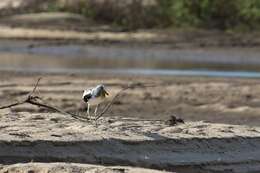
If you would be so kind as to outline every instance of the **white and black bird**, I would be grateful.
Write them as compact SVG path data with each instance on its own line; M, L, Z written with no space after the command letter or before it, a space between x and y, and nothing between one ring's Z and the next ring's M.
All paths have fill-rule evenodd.
M87 103L87 113L89 117L90 115L90 106L92 105L96 105L95 111L94 113L96 117L97 113L97 112L99 104L102 103L109 94L108 93L105 89L105 86L101 84L95 87L90 89L84 90L82 98L85 103Z

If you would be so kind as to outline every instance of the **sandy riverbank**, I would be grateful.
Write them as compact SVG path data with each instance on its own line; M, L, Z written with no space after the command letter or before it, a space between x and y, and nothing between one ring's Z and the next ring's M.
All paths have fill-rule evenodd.
M27 165L23 165L3 166L3 170L10 170L10 172L21 169L27 171L31 170L43 172L45 170L50 170L55 168L61 171L61 166L64 169L71 169L76 166L79 170L80 165L64 165L63 163L46 166L32 162L56 162L87 163L102 165L125 166L130 166L156 169L184 173L221 172L254 172L259 171L260 152L259 143L260 131L259 127L254 127L196 122L188 122L174 126L170 126L160 121L144 121L128 118L105 118L101 119L95 123L82 122L67 116L55 113L29 113L27 112L15 113L10 112L6 111L1 111L0 135L0 162L4 165L27 162L31 162ZM81 169L91 167L82 165ZM113 169L108 167L107 169L113 172Z
M126 85L132 82L141 82L155 85L154 87L142 88L137 88L132 90L128 90L121 95L107 115L112 116L119 116L136 117L148 119L168 119L170 115L174 114L190 121L200 121L202 120L217 123L245 124L260 126L259 114L260 92L259 94L260 81L256 79L222 78L190 77L165 77L161 76L155 77L150 76L104 75L54 74L37 74L1 72L0 96L1 100L0 105L4 105L25 96L28 92L32 90L34 84L38 77L42 76L43 78L38 89L41 96L48 102L68 111L76 112L81 104L81 97L83 89L94 86L99 83L105 84L110 94L109 100ZM11 109L15 112L19 111L38 112L46 112L45 109L30 106L25 104Z
M122 28L104 24L97 23L85 18L82 16L69 13L36 13L34 14L28 14L8 16L0 18L0 38L5 39L16 39L39 40L46 40L61 41L64 43L76 42L77 43L117 43L121 44L126 43L126 44L161 45L167 45L173 48L183 48L206 47L260 47L259 32L242 33L228 32L212 30L210 31L206 30L184 29L167 29L139 30L130 32L128 31L124 31Z
M45 101L66 111L77 112L80 107L82 108L81 97L83 90L101 83L105 84L110 95L109 100L126 85L137 82L154 85L151 87L141 87L124 91L113 106L98 123L82 122L67 116L55 113L43 108L26 104L0 111L0 172L16 172L20 170L27 172L61 171L74 172L72 170L110 172L150 172L151 170L136 169L131 167L149 168L186 173L201 173L206 171L214 173L227 172L234 173L254 173L259 172L260 154L259 142L260 132L260 79L254 79L193 77L118 75L93 75L66 73L58 74L45 73L1 72L0 79L0 105L5 105L25 97L32 89L38 77L43 77L36 93L42 97ZM169 45L174 48L216 46L256 46L260 45L257 35L240 36L216 32L216 35L207 32L191 34L162 33L157 31L139 31L135 33L117 32L102 26L94 26L100 30L94 33L95 28L84 26L77 31L66 24L67 18L64 25L58 24L60 28L54 24L61 18L46 19L38 30L32 29L32 26L37 26L39 17L34 19L37 23L33 25L30 17L23 20L24 27L17 27L16 20L0 21L1 25L0 37L5 39L46 40L52 41L56 44L73 42L88 43L93 41L101 43L152 44L156 46L159 43ZM186 123L175 126L170 126L164 123L172 114L184 119ZM115 165L121 167L104 167L99 165ZM76 24L83 19L77 17ZM24 162L32 162L28 164L18 164Z
M128 173L167 173L166 171L162 171L149 169L139 168L118 166L111 167L113 166L101 166L88 164L70 163L36 163L30 162L32 163L18 164L11 165L5 166L0 167L0 172L3 173L7 172L10 173L30 172L46 173L44 172L53 173L58 173L56 172L63 173L70 173L74 172L81 173L121 173L121 172Z
M149 168L187 173L192 172L219 172L254 173L259 171L259 139L260 133L258 108L257 104L260 98L259 90L260 84L258 79L182 77L103 75L57 74L38 74L7 72L1 72L0 92L1 106L26 96L31 91L38 77L43 77L36 93L49 103L67 111L76 112L80 106L82 90L103 82L110 94L109 100L128 83L139 82L156 85L154 87L130 89L123 93L107 113L97 124L82 122L67 116L51 112L45 109L25 104L9 109L1 110L1 121L0 126L1 146L0 158L3 170L44 170L60 170L61 166L66 170L79 169L85 170L88 165L79 165L73 166L62 163L46 166L44 164L6 165L27 162L66 162L87 164L130 166ZM164 123L173 114L183 118L186 123L175 126L170 126ZM161 121L152 121L146 119L161 119ZM226 124L239 124L243 125L228 125Z

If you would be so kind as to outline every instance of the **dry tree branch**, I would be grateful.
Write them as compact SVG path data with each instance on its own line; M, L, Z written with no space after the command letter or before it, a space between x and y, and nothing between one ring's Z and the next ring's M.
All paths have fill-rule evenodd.
M30 93L29 93L27 97L21 101L17 102L7 105L0 107L0 109L4 109L9 108L23 104L28 103L32 105L34 105L46 108L53 111L58 112L62 114L68 115L72 117L81 121L86 121L91 120L85 117L84 118L79 116L75 114L70 113L63 110L54 106L52 106L47 103L45 103L41 97L33 95L35 92L38 86L40 81L43 78L39 77L33 89ZM96 121L102 117L112 106L115 101L121 93L129 89L133 89L138 87L142 88L143 87L153 87L156 85L147 85L140 83L134 83L125 87L116 94L112 99L104 108L95 118L94 120ZM37 101L40 100L41 100L41 102Z
M0 109L4 109L13 107L19 105L26 103L24 99L23 101L17 102L7 105L0 107Z
M40 81L43 78L39 77L33 89L24 100L14 103L0 107L0 109L4 109L9 108L23 104L27 103L38 106L46 108L53 111L61 113L66 115L70 115L72 117L76 119L80 119L77 115L64 111L61 109L50 105L46 103L43 103L42 103L37 100L41 100L43 102L43 100L42 98L38 96L34 96L33 94L34 94L38 86Z
M42 78L43 77L39 77L33 89L29 94L30 95L31 95L35 92L37 87L38 87L39 83Z
M95 118L96 121L102 117L109 109L113 104L118 96L124 91L130 88L125 88L121 90L113 97L113 98L106 106Z
M104 108L95 118L95 122L96 121L102 117L111 107L120 94L125 91L129 89L133 89L139 87L153 87L156 85L147 85L140 83L135 83L131 84L125 87L116 94L112 99Z
M38 98L38 96L33 96L33 94L36 90L36 87L37 89L39 83L41 79L41 77L39 78L38 79L35 85L34 86L33 90L29 93L27 97L21 101L7 105L0 107L0 109L4 109L9 108L23 104L27 103L29 100L34 100Z

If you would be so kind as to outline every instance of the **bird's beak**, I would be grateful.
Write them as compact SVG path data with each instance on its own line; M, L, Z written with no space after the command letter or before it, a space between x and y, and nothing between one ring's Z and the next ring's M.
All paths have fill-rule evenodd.
M105 95L109 95L109 93L105 90L104 89Z

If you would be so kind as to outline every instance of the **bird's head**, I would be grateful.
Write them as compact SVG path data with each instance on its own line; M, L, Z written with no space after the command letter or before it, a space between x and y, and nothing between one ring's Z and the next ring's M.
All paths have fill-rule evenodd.
M110 94L104 89L103 92L104 90L104 95L107 96Z
M85 102L87 103L92 96L91 91L92 90L84 90L82 98L84 101Z

